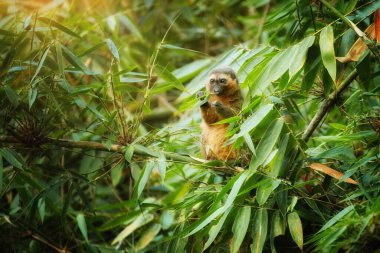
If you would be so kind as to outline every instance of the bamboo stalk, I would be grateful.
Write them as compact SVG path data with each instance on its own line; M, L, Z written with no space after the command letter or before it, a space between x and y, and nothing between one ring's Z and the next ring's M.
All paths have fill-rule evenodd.
M320 106L317 112L307 127L302 137L302 139L306 142L307 142L319 124L327 113L335 104L338 98L341 94L352 82L357 76L358 74L356 69L354 69L340 85L337 89L337 90L331 93L323 102Z
M57 146L57 147L74 148L86 149L118 153L123 154L123 149L127 147L123 145L117 144L107 145L103 143L96 142L90 141L77 141L65 139L61 139L47 138L44 144L51 144ZM195 166L201 166L205 167L209 161L204 162L187 155L167 152L164 151L163 153L167 160L175 162L186 163L191 164ZM242 168L238 167L232 167L228 166L222 162L215 162L217 163L206 167L215 171L220 172L227 174L236 174L242 171ZM6 136L2 135L4 136L0 136L0 143L4 143L13 144L24 145L21 141L11 136ZM143 156L156 157L148 153L138 146L134 146L134 155Z

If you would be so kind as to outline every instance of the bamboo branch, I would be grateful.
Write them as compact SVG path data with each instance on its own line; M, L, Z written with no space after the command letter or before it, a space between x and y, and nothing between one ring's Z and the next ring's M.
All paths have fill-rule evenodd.
M127 147L127 146L117 144L107 145L102 143L90 141L77 141L65 139L61 139L47 138L44 144L51 144L58 147L87 149L110 152L114 152L124 154L123 149ZM163 153L167 160L174 162L186 163L191 164L195 166L205 166L209 161L203 162L202 160L193 158L190 156L181 154L166 152L164 151ZM221 172L227 174L237 174L243 170L239 167L234 167L226 166L223 162L214 161L217 163L206 167L214 171ZM21 141L11 136L0 136L0 143L4 143L13 144L24 145ZM140 156L144 156L157 158L143 149L138 146L134 146L134 155Z
M362 31L353 23L344 15L341 13L329 3L325 0L320 0L323 4L325 6L333 13L344 22L344 23L355 31L359 37L364 38L366 38L366 36L364 32Z
M340 95L352 82L357 76L358 74L356 69L354 69L340 85L337 89L336 91L332 92L320 106L317 112L307 127L302 137L302 139L306 142L307 142L319 124L327 113L335 104L337 100Z
M352 28L359 37L367 46L372 53L372 54L376 56L379 61L380 57L377 47L373 40L369 39L366 34L366 33L361 30L351 21L344 15L331 5L328 1L324 0L320 0L321 3L325 6L333 13L345 23L348 27Z

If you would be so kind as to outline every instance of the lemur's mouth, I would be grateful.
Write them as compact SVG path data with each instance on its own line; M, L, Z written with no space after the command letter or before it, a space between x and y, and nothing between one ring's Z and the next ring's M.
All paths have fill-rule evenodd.
M224 91L222 90L213 90L211 94L218 95L219 95Z

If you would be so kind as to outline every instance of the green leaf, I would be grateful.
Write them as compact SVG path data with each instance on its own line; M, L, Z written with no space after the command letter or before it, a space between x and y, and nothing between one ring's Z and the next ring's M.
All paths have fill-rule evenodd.
M289 68L289 76L291 77L295 75L304 65L306 60L306 56L309 48L313 45L315 38L315 36L311 36L304 39L299 43L297 45L293 46L294 48L293 59L291 60L291 64Z
M81 36L76 33L68 28L51 19L44 17L39 17L38 19L43 22L51 26L55 27L64 32L70 35L81 39Z
M163 152L160 152L157 161L158 168L162 182L164 181L166 173L166 169L167 165L166 162L166 158Z
M82 214L84 213L78 213L76 217L77 223L78 226L82 234L86 241L88 241L88 236L87 227L84 215Z
M369 130L367 131L362 131L350 134L342 135L335 135L327 136L329 135L315 137L312 139L317 140L323 142L330 142L328 141L335 142L350 142L356 140L366 139L366 141L371 140L373 140L377 138L377 135L375 131Z
M184 82L195 76L197 74L210 64L212 61L211 59L207 58L205 59L197 60L192 62L177 69L176 69L172 72L176 77L176 78L182 82Z
M243 136L243 137L248 147L254 156L256 156L256 152L253 141L252 140L249 134L248 133Z
M21 99L19 95L11 88L9 86L5 85L3 88L5 92L7 97L8 97L8 99L14 107L16 107L18 106Z
M156 223L154 224L153 224L142 234L140 238L136 244L136 250L139 251L143 249L151 243L155 237L160 231L161 229L161 225Z
M60 73L63 79L64 77L65 79L64 66L63 56L61 44L58 42L55 43L55 47L56 53L57 63Z
M324 28L321 31L319 43L322 57L322 61L329 74L334 82L335 84L336 78L336 63L335 59L334 42L334 38L333 29L331 25L329 25Z
M215 211L209 215L203 218L199 221L197 225L187 236L189 236L199 231L207 225L216 218L225 212L233 203L238 193L244 182L248 176L248 170L237 175L237 179L233 186L229 195L228 196L226 201L223 206L222 206Z
M346 128L346 126L342 124L336 123L329 123L330 126L338 130L344 131Z
M3 164L3 162L2 153L0 149L0 193L2 192L3 182L3 175L4 171L2 170L4 169Z
M124 166L124 163L122 162L118 164L113 168L112 167L111 173L111 177L113 187L114 186L118 185L121 179Z
M144 39L141 33L138 28L133 22L127 15L123 14L124 15L118 15L118 17L121 23L127 27L138 39L142 41Z
M156 65L155 67L155 71L156 69L158 75L164 80L168 82L168 84L172 85L178 89L184 91L186 91L186 89L180 81L165 67L158 65Z
M270 237L270 244L272 253L274 253L276 252L274 242L274 238L278 236L286 234L285 233L286 225L284 217L281 214L279 210L276 210L273 214L272 219Z
M303 246L303 233L302 224L299 216L297 212L292 212L287 215L288 224L291 235L294 241L301 250L302 250Z
M38 201L38 205L37 203L39 213L41 220L42 224L44 222L45 212L45 200L44 198L40 198Z
M49 48L50 47L46 48L39 62L36 70L35 73L32 78L30 83L33 83L34 80L40 71L45 61L47 55L49 51Z
M271 176L275 178L279 175L280 172L283 167L283 164L287 147L288 142L289 138L289 133L284 136L283 137L280 144L279 150L276 157L271 170L270 173Z
M318 232L321 232L327 229L333 225L342 218L346 215L353 210L354 210L354 205L350 205L345 208L337 214L327 222L324 225Z
M2 148L0 151L5 160L6 160L13 166L17 168L22 169L22 166L23 168L22 162L19 161L20 158L16 158L16 154L11 150L7 148Z
M103 114L98 111L97 109L90 105L86 105L86 106L90 111L94 113L97 118L102 121L106 121L106 119Z
M240 120L240 116L232 116L234 117L230 117L219 121L213 124L217 125L220 124L232 123L236 122ZM198 102L197 104L193 107L198 107ZM205 99L202 99L202 101L205 101ZM199 106L201 105L200 103Z
M134 194L133 192L134 198L134 199L138 199L140 196L145 186L148 181L149 177L154 166L154 162L152 161L148 161L144 169L135 185Z
M286 185L280 185L277 190L276 195L276 201L282 215L285 217L287 209L288 205L287 207L288 190Z
M35 101L37 97L38 93L38 89L34 86L33 88L33 86L29 89L28 96L29 108L30 110Z
M170 44L165 44L161 46L163 47L161 48L171 49L181 51L189 52L193 53L207 55L199 51L189 49L185 48L184 48Z
M0 35L9 36L13 36L11 37L17 36L17 34L7 30L1 29L0 30Z
M340 182L344 181L353 175L359 168L363 166L369 162L373 160L378 159L378 156L375 156L371 157L364 157L359 160L358 160L353 164L350 167L344 174L344 176L338 181Z
M285 233L285 230L286 226L284 217L281 214L279 210L278 210L274 212L272 222L272 228L273 228L272 232L274 237L275 237L286 234Z
M259 166L263 164L271 152L276 143L278 138L280 135L282 128L283 124L283 120L281 119L277 119L271 124L265 133L261 140L256 149L258 154L254 157L252 157L249 167L249 170L251 174L255 172Z
M292 196L291 202L287 209L289 212L293 212L293 210L296 205L298 201L298 197L296 196Z
M88 75L92 75L93 74L77 56L66 47L62 45L63 54L66 59L67 60L74 66L79 69L83 71L84 73Z
M210 229L209 233L209 237L207 241L204 246L203 251L205 251L212 243L215 239L219 233L226 219L232 208L233 207L229 207L224 213L222 217L219 220L217 224L212 226Z
M152 214L145 212L141 214L136 218L134 219L132 223L124 228L115 238L112 242L112 245L122 242L123 240L135 231L135 230L152 221L154 217Z
M268 209L261 208L256 211L254 216L253 219L253 224L252 237L253 241L251 245L250 244L251 252L254 253L261 253L263 249L267 234L268 217L267 210Z
M120 60L119 54L118 50L116 46L112 40L113 39L106 39L106 41L107 45L111 52L114 58L119 62Z
M247 134L258 125L273 108L273 104L268 104L261 106L258 110L244 121L240 128L240 132L233 137L234 139L245 135L246 134Z
M234 234L232 241L232 253L236 253L239 249L245 237L248 227L250 219L251 213L251 207L249 206L243 206L245 207L239 208L239 209L234 222L232 229L233 234Z
M281 181L278 179L273 179L269 178L270 180L263 184L258 187L256 195L256 199L259 205L261 206L266 203L266 202L270 195L279 185Z
M124 155L126 162L127 160L130 164L131 163L133 154L134 152L134 146L132 145L128 145L130 146L127 146L125 150L124 149L125 155Z

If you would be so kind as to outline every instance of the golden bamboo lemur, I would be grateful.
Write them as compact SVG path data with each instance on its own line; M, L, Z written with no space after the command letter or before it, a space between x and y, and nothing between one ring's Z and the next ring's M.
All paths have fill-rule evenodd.
M225 67L214 69L210 72L206 88L210 95L208 101L201 105L202 120L202 155L204 159L211 160L236 160L238 155L236 150L232 150L232 145L225 145L228 124L212 124L219 121L233 116L238 114L242 107L243 99L240 87L235 72L230 68ZM200 91L196 94L198 98L204 97L204 92Z

